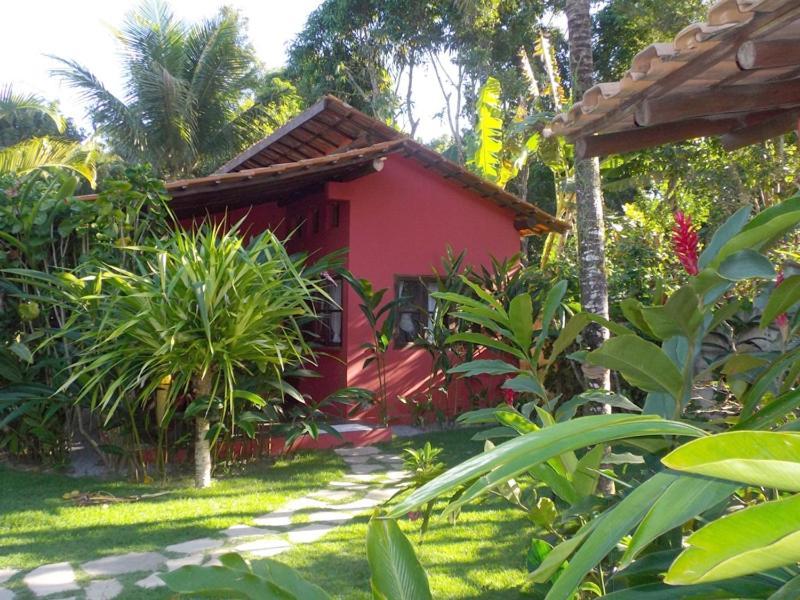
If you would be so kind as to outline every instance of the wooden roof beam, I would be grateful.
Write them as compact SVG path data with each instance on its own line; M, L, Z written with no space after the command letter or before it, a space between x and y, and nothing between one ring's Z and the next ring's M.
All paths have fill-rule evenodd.
M726 133L741 125L741 121L732 118L714 120L706 119L695 119L679 122L639 128L613 133L578 138L575 143L576 159L583 159L625 153L689 139Z
M756 124L736 129L722 136L721 141L723 146L727 151L731 151L788 133L797 125L800 114L800 110L791 110Z
M751 40L744 43L737 50L737 62L740 68L744 70L780 68L800 65L800 42L795 38L790 39L770 40Z
M753 85L740 85L712 88L689 93L675 94L644 100L635 113L635 122L641 126L651 126L701 117L726 113L754 112L767 110L800 106L800 80Z

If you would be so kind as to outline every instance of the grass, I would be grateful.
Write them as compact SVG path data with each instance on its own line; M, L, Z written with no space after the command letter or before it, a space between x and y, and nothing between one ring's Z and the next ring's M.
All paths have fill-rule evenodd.
M466 507L453 526L435 513L429 529L421 543L418 535L419 523L405 519L399 524L415 545L419 559L428 573L434 598L451 599L512 600L516 598L531 598L520 591L525 584L525 560L530 537L530 525L524 514L499 498L489 498L484 502ZM370 575L365 553L365 544L368 516L362 516L335 529L310 548L297 547L279 556L278 560L297 568L303 576L321 586L335 598L343 600L371 600L369 580ZM461 430L434 434L396 441L387 447L388 451L399 453L406 447L420 447L426 440L445 449L439 458L450 467L482 451L482 442L471 442L474 431Z
M153 486L135 486L47 474L19 473L0 467L0 565L27 569L46 563L66 560L76 563L106 555L134 551L157 550L171 543L218 534L220 530L278 507L288 499L319 490L343 473L341 461L332 453L305 454L272 466L254 465L243 474L219 480L211 489L198 491L186 486L175 485L170 495L150 501L108 507L75 507L60 498L69 490L103 490L119 495L154 492ZM525 557L531 530L524 514L497 497L482 502L467 507L453 526L435 514L424 540L418 538L419 523L404 519L400 525L415 545L420 560L428 572L434 598L446 599L501 599L530 598L521 591L525 582ZM335 598L345 600L367 600L371 598L365 548L367 515L339 526L315 544L297 546L277 559L298 569L303 576L323 587ZM400 454L405 447L420 447L426 440L445 449L440 459L451 466L481 451L482 443L469 441L474 431L459 430L394 441L385 450ZM133 585L143 574L118 577L126 588L119 600L165 600L175 596L166 589L140 590ZM7 586L18 593L19 599L27 598L18 574Z
M90 478L73 478L57 474L16 471L0 466L0 567L30 569L48 563L66 561L77 563L109 555L128 552L158 550L169 544L207 536L215 537L224 529L237 523L249 523L251 519L277 508L289 499L302 496L344 475L344 465L335 453L299 454L291 459L250 465L242 473L217 479L211 489L195 490L189 480L177 481L166 487L103 481ZM119 497L170 490L170 494L138 502L100 506L78 506L62 499L62 495L73 490L84 492L104 491Z

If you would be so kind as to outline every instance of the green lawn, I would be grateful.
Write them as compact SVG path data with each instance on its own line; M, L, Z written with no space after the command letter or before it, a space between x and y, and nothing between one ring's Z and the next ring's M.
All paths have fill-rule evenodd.
M530 538L530 526L523 512L514 509L502 499L493 497L480 504L466 507L454 526L436 514L421 544L418 537L419 521L401 520L401 527L415 545L419 559L428 572L434 599L499 599L531 598L518 590L525 584L525 557ZM295 567L308 579L321 586L335 598L345 600L370 600L369 571L365 554L365 540L368 517L364 516L337 528L313 545L313 551L299 546L276 558L280 561ZM426 440L445 449L440 457L449 467L482 451L482 443L469 440L475 432L462 430L434 434L396 441L387 450L399 453L403 447L420 447Z
M60 499L63 493L72 490L103 490L119 495L153 492L158 488L42 474L22 473L0 468L0 565L27 569L46 563L66 560L76 563L101 556L132 551L158 550L171 543L217 534L222 529L272 510L291 498L324 488L326 482L342 476L344 466L334 453L305 454L270 466L253 466L243 474L217 481L211 489L202 491L176 486L170 495L150 501L107 507L76 507ZM435 516L421 545L417 534L419 523L403 520L401 525L417 547L419 557L429 574L435 599L508 599L528 597L517 591L525 582L525 553L529 539L525 516L500 499L493 498L465 509L454 526ZM337 528L315 544L299 546L276 558L299 569L303 575L340 599L369 599L369 571L365 555L366 515ZM403 447L420 446L427 440L446 449L440 458L450 466L481 451L481 443L469 441L473 431L454 431L395 441L386 449L399 454ZM142 574L120 577L126 588L119 600L167 599L172 596L166 589L139 590L131 586ZM26 598L19 575L6 585Z
M114 554L137 551L159 550L167 545L201 537L216 536L225 528L238 523L247 523L254 518L279 507L287 500L324 487L330 481L341 477L345 470L344 464L333 452L300 454L288 460L250 465L243 473L217 479L211 489L195 490L189 478L165 488L153 485L136 485L57 475L14 471L0 466L0 567L28 569L52 562L69 561L75 563ZM79 507L62 499L62 495L73 490L84 492L106 491L118 497L157 492L170 489L167 495L134 503Z

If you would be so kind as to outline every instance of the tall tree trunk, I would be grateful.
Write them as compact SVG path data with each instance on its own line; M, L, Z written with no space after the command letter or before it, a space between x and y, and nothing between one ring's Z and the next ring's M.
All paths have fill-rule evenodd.
M605 265L603 202L598 159L575 160L575 188L576 192L579 274L583 309L608 318L608 292ZM569 38L570 62L573 85L573 96L576 102L593 84L592 33L590 11L590 0L567 0L566 4ZM608 330L598 326L587 327L586 337L589 348L597 348L608 336ZM610 390L610 376L607 369L589 372L592 386Z
M597 158L586 160L576 160L574 165L575 181L579 274L582 309L608 318L608 288L605 267L604 216L599 163ZM590 9L590 0L566 0L566 10L569 38L570 62L574 101L579 101L584 93L593 85L592 29ZM593 368L584 370L591 388L610 390L610 373L608 369ZM585 332L586 343L590 349L598 348L609 336L608 330L593 323ZM614 481L601 477L598 483L598 490L609 495L614 493ZM604 404L598 406L602 413L611 413L611 405Z
M210 486L211 482L211 470L212 464L209 439L207 439L207 435L210 429L210 423L204 416L198 415L195 419L195 439L194 450L195 472L195 486L198 488L205 488ZM207 372L204 376L196 376L193 383L194 391L196 397L211 395L211 374Z

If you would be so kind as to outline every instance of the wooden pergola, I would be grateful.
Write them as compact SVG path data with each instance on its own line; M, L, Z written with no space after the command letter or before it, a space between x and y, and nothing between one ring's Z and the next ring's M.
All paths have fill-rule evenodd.
M568 112L558 115L545 130L545 136L563 136L574 143L577 158L588 158L628 152L699 137L720 136L723 146L729 151L787 133L796 126L800 115L800 0L719 0L709 10L706 21L692 24L679 33L671 43L658 43L647 47L634 58L630 69L620 81L596 84Z

